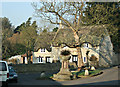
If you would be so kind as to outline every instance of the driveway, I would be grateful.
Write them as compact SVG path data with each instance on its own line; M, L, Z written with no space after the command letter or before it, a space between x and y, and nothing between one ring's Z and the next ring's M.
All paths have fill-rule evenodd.
M36 78L40 77L40 73L22 74L17 74L19 75L18 79L18 83L13 83L15 82L9 83L9 86L7 87L11 87L15 85L15 86L20 85L35 85L33 86L38 85L118 85L118 71L120 71L120 67L119 70L117 67L113 67L111 68L102 70L103 72L103 74L97 76L85 78L80 78L76 80L66 81L61 81L45 80L36 80Z

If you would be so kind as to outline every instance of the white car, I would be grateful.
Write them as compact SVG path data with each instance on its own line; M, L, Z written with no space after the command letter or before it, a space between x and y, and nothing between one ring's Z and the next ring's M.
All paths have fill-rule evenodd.
M0 83L2 83L2 86L5 86L6 87L8 86L8 80L9 80L9 69L8 69L8 65L6 61L2 61L2 60L0 60ZM1 84L0 85L1 85Z

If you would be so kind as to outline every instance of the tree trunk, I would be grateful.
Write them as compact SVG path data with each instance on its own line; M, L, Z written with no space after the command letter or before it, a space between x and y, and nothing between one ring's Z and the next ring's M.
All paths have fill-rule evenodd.
M77 60L78 64L78 70L80 70L83 65L83 59L82 61L81 51L80 47L77 47L78 57L78 62Z
M26 49L26 51L27 61L29 64L29 56L28 49Z
M77 64L78 68L78 72L80 70L83 65L83 60L82 59L80 45L79 47L80 43L79 44L80 40L79 42L79 37L77 33L77 32L72 29L74 33L74 36L77 47L78 59L77 63L79 64Z
M76 31L72 31L74 32L74 36L76 43L77 47L78 59L77 63L78 69L79 71L83 65L82 55L81 54L81 50L79 44L80 46L79 40L79 36L78 36Z
M28 64L31 64L31 51L29 49L27 52L28 59L27 57L28 61Z

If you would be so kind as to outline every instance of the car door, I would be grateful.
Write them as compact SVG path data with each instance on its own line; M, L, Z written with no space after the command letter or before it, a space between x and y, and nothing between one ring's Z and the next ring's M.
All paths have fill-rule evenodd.
M6 62L0 62L0 81L5 81L6 82L9 78L9 73L8 66Z

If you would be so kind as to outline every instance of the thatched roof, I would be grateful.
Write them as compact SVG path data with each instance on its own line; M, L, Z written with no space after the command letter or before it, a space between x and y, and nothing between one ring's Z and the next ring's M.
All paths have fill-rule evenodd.
M61 29L57 32L55 37L54 38L52 45L55 46L60 46L60 44L66 44L67 46L72 47L75 43L74 33L73 33L72 29L64 28L62 29Z
M83 26L79 28L78 34L80 42L81 45L83 43L86 42L90 43L94 46L99 45L102 38L106 35L107 35L107 32L104 26L103 25L99 25L93 26L95 25L91 26ZM56 34L55 36L52 44L54 45L52 46L60 46L60 44L65 44L70 47L76 46L75 45L75 41L74 34L72 30L73 29L67 28L63 28L59 29L59 30Z
M74 34L72 30L73 29L67 28L62 28L57 31L59 32L56 32L42 33L38 36L37 41L37 42L35 46L35 51L36 51L41 48L45 48L49 51L51 51L51 47L50 49L51 43L54 46L59 47L61 43L62 44L65 44L70 47L74 47L76 43L75 41ZM106 26L100 25L93 26L95 25L91 26L83 26L79 28L78 34L80 42L80 44L82 44L86 42L90 43L91 45L96 46L100 44L101 43L101 39L104 37L108 35L107 31L105 27Z
M91 43L91 45L96 46L100 44L103 37L107 36L108 34L107 30L106 30L105 26L101 25L95 25L97 26L94 25L92 26L86 26L79 28L79 30L78 34L80 38L80 44L84 43L85 42Z
M50 45L51 47L52 40L55 35L55 33L53 32L47 32L49 33L45 32L47 33L41 33L37 38L37 40L34 50L37 51L41 48L45 48L49 51L51 51Z

